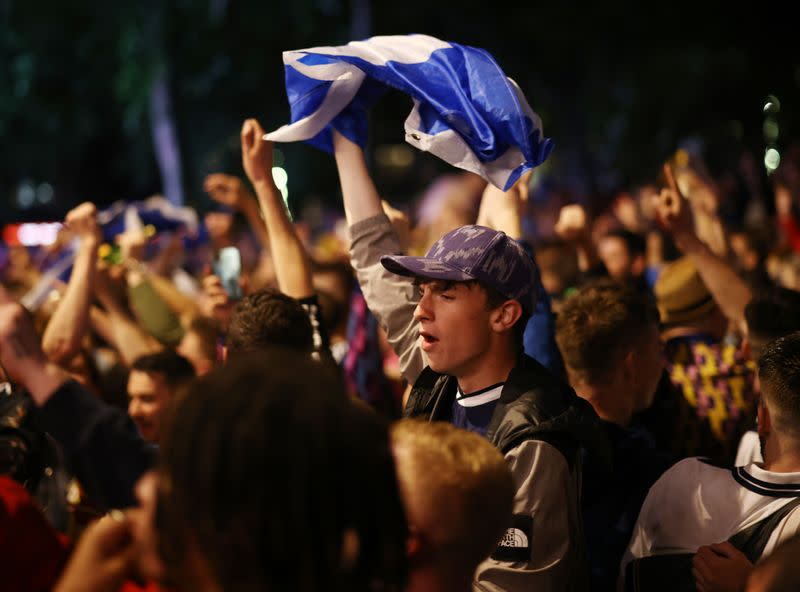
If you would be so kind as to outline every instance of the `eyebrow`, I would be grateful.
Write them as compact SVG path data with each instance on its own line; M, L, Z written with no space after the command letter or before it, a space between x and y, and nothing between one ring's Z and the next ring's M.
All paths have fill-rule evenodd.
M413 284L417 287L427 284L432 285L433 289L437 291L446 291L450 289L455 287L459 282L451 280L439 280L435 279L415 278Z

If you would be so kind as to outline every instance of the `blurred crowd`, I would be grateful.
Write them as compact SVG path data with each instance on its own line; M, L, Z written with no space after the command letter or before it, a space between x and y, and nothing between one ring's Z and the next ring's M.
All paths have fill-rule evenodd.
M339 136L333 146L345 203L313 221L292 217L272 177L272 149L257 121L247 120L240 133L245 179L221 171L206 177L204 189L216 205L202 216L205 242L180 222L162 229L133 221L112 238L105 235L95 205L85 202L67 213L56 243L40 247L6 246L0 277L0 364L7 384L0 398L0 557L2 589L15 590L640 590L796 590L800 494L800 144L792 145L768 177L752 154L744 153L728 168L709 168L709 155L679 148L650 183L621 188L610 198L577 197L539 185L536 171L505 193L471 172L450 173L404 204L390 204L374 189L362 151ZM65 274L51 271L66 253L71 259Z

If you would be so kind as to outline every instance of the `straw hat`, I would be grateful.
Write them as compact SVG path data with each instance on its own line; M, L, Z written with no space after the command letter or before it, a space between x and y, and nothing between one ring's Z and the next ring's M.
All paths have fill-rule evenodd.
M684 256L662 268L654 287L654 292L662 324L667 325L679 325L691 323L702 318L714 310L716 304L711 294L701 278L694 264L690 258Z

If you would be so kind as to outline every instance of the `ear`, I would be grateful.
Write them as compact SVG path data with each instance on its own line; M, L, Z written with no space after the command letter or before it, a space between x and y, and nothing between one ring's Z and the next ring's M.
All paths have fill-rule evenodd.
M222 365L226 364L228 356L228 351L227 346L223 346L221 349Z
M522 305L516 300L507 300L491 312L490 320L493 331L500 333L510 330L517 321L522 315Z

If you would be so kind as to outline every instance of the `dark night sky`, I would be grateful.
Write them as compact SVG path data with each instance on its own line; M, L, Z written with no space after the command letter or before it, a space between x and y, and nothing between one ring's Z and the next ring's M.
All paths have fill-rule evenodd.
M779 147L797 135L800 60L787 15L767 4L731 10L731 4L678 1L666 3L493 2L441 0L389 2L310 0L281 4L251 0L117 3L0 0L0 181L1 219L58 218L72 205L87 198L103 204L121 198L139 199L159 190L160 180L153 153L147 114L148 90L156 72L167 71L182 154L187 201L203 208L205 200L198 188L204 175L215 170L240 173L237 145L239 123L247 116L258 116L267 128L276 127L288 119L280 54L281 50L346 43L368 24L368 34L424 33L487 49L520 85L556 144L552 165L556 181L596 192L652 177L660 162L687 136L701 136L708 143L710 161L722 165L742 147L764 154L762 106L770 93L781 99ZM300 200L311 193L337 204L335 174L330 157L301 144L285 147L293 195ZM402 142L402 123L410 106L406 97L390 95L376 110L372 119L373 145ZM428 157L419 155L412 174L384 179L388 193L401 200L415 194L440 166ZM35 185L46 181L55 187L55 200L49 206L27 211L16 209L17 187L24 179Z

